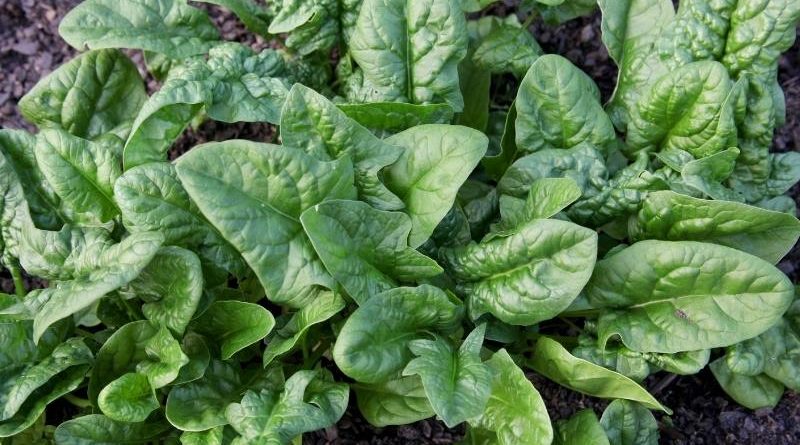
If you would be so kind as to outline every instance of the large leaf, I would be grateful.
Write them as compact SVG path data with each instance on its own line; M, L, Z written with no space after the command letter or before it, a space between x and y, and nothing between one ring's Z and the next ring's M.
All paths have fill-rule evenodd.
M416 288L396 288L372 297L352 314L342 328L333 350L333 357L338 367L347 375L360 382L369 383L378 383L387 381L398 376L407 363L413 356L408 346L412 340L424 338L424 330L440 331L453 329L458 323L462 314L461 308L451 300L443 290L427 285L423 285Z
M514 362L505 349L501 349L486 362L493 374L491 394L485 409L481 415L469 421L470 426L484 429L492 432L496 435L498 444L503 445L525 444L536 445L549 445L553 439L553 431L545 405L540 395L522 371Z
M467 52L467 35L464 15L461 11L461 2L457 0L426 0L415 2L407 2L403 0L367 0L363 3L350 43L350 50L353 58L363 71L365 80L364 88L369 88L370 101L395 101L419 104L444 102L452 106L455 111L462 111L463 101L459 88L457 65Z
M78 137L93 139L113 131L123 138L127 136L127 130L147 97L142 80L134 64L119 50L97 50L80 55L39 81L19 102L20 113L27 119L41 128L50 127L62 129Z
M296 436L333 425L342 417L347 406L349 398L349 389L346 384L329 382L318 376L320 371L297 371L286 383L282 392L263 390L259 393L252 391L246 392L240 403L231 404L226 410L226 417L230 424L241 436L234 444L266 443L289 444Z
M541 337L537 342L532 359L527 362L535 371L563 386L582 393L597 397L623 399L639 402L650 409L659 410L669 413L671 412L660 403L642 387L632 380L620 374L571 355L567 350L556 341L546 337Z
M537 59L530 68L520 84L515 104L517 114L516 121L516 145L521 152L529 153L545 149L567 149L572 148L583 142L588 142L601 149L615 139L614 126L605 114L599 101L599 90L590 78L566 59L557 55L546 55Z
M446 250L440 253L441 259L448 272L462 283L465 291L470 296L470 310L473 318L488 312L507 323L522 325L530 325L552 318L570 305L589 279L596 258L597 236L594 231L565 221L537 219L525 224L512 234L469 246Z
M301 308L305 295L297 294L316 285L333 286L332 280L317 257L303 231L299 218L303 211L327 199L351 199L355 197L352 164L346 159L323 163L296 149L243 141L229 141L198 146L179 159L176 165L178 174L188 193L204 215L229 242L239 251L265 288L268 299Z
M416 357L410 361L403 371L403 376L419 375L428 398L434 411L448 427L452 427L468 419L479 416L488 402L492 386L492 378L490 368L481 362L480 353L485 331L485 323L472 331L457 350L449 341L441 337L437 337L433 340L412 340L409 344L410 349Z
M397 286L398 282L412 282L438 275L443 271L436 262L408 246L408 236L412 227L410 219L402 213L377 210L362 202L335 200L319 204L304 212L301 218L304 228L322 261L333 276L358 303L362 304L374 295Z
M771 264L751 255L725 246L689 241L674 242L649 240L639 242L598 263L586 290L590 302L596 307L612 309L603 313L598 322L598 332L601 345L614 335L619 335L626 346L634 351L671 353L727 346L760 334L777 322L790 305L795 292L788 278Z
M432 233L436 226L448 212L454 202L458 190L486 152L489 140L481 132L465 127L430 124L417 126L386 139L388 143L402 147L404 151L400 158L385 173L386 185L407 205L405 210L411 218L412 226L409 241L410 247L419 247Z
M784 386L778 381L764 374L749 376L733 372L728 366L723 357L711 363L709 367L718 382L725 392L739 404L751 409L772 408L778 404L784 392Z
M222 359L228 360L237 352L265 338L274 326L275 322L271 313L263 307L256 304L232 300L232 301L216 301L196 320L193 326L194 330L215 340L220 346Z
M130 444L149 444L167 434L171 428L169 424L162 420L151 422L138 423L118 422L98 414L93 414L72 419L60 424L55 431L56 443L64 445L117 445L121 443Z
M155 255L163 241L163 236L152 231L131 235L118 244L104 250L97 262L98 266L86 274L71 281L63 282L53 289L48 301L39 310L34 320L34 340L38 340L47 328L58 320L76 313L90 306L110 292L119 288L134 279Z
M280 120L282 141L285 145L301 148L309 154L323 161L329 161L349 155L354 162L355 176L360 198L379 209L386 210L397 210L403 208L403 203L382 184L379 178L380 170L397 160L402 151L373 135L370 131L348 116L323 96L299 84L295 84L290 92L283 109Z
M373 384L357 384L353 385L356 394L359 411L370 424L379 427L390 425L403 425L434 416L434 412L426 395L419 376L410 376Z
M188 5L186 0L130 0L120 3L116 0L88 0L76 6L63 18L59 26L59 33L65 41L77 49L129 48L146 50L164 54L171 58L180 59L193 55L204 54L219 37L217 30L204 12Z
M795 244L800 236L800 220L785 213L772 211L735 202L700 199L667 191L650 193L643 202L631 234L633 239L692 240L711 242L735 248L757 256L773 264L778 262Z

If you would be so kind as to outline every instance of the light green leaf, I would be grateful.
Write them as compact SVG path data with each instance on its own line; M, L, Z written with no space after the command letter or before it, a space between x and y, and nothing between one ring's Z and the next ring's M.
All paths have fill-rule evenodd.
M412 228L411 220L402 213L377 210L362 202L335 200L321 203L305 211L301 217L301 222L317 253L328 270L355 301L362 304L374 295L398 286L398 282L412 282L438 275L443 271L436 262L408 246L409 233Z
M388 102L377 102L373 103L353 104L337 104L338 108L351 118L370 130L394 133L402 131L418 125L429 124L450 124L453 118L453 108L446 104L412 104Z
M133 280L155 255L163 241L163 236L154 232L144 232L137 234L132 234L121 242L103 251L94 268L86 274L69 281L60 283L53 291L48 301L41 307L34 320L34 341L38 340L49 326L61 319L76 313L90 306L110 292L117 289Z
M460 0L426 0L412 3L400 0L367 0L363 2L350 43L350 53L364 73L366 88L370 88L370 101L396 101L416 104L447 103L457 112L463 109L463 100L459 88L457 65L467 52L467 37L465 20Z
M774 264L784 257L795 244L800 236L800 220L790 215L734 202L699 199L667 191L650 193L643 203L635 223L630 226L632 239L693 240L711 242L742 250Z
M197 0L204 3L215 4L226 8L233 12L249 31L256 33L264 37L268 37L267 29L270 25L270 14L267 8L263 6L255 0Z
M300 84L295 84L290 92L283 109L280 121L282 142L286 145L302 149L321 161L329 161L348 156L353 160L356 180L360 199L382 210L399 210L404 206L403 202L386 188L379 179L380 170L395 162L403 151L379 139L358 123L349 117L323 96Z
M320 293L310 302L291 315L287 323L274 331L274 335L268 338L263 358L263 366L267 367L274 359L291 351L313 325L321 323L329 319L344 309L346 303L338 293L331 291Z
M541 337L537 342L532 358L528 363L535 371L563 386L594 397L624 399L638 402L650 409L663 411L669 414L671 411L660 403L642 387L632 380L618 373L584 360L575 357L556 341L546 337Z
M501 196L500 201L501 222L495 228L506 235L506 231L513 232L521 226L536 219L546 219L556 215L578 199L582 193L576 182L570 178L541 178L532 183L525 202L509 196Z
M423 285L416 288L396 288L372 297L352 314L342 328L333 350L333 357L340 370L355 380L365 383L379 383L394 379L413 356L408 348L409 343L415 339L424 338L424 331L447 331L457 326L462 316L462 308L452 301L444 291L429 285Z
M333 425L340 419L347 407L349 396L349 389L346 384L330 382L318 377L319 371L299 371L286 381L284 389L282 393L263 390L259 393L251 391L246 392L241 402L232 404L226 409L226 416L231 425L243 438L235 440L234 444L264 443L289 444L296 436Z
M238 301L215 301L193 324L194 330L212 339L220 345L222 358L227 361L237 352L252 344L264 339L274 326L275 322L271 313L264 307L256 304Z
M129 48L146 50L161 53L176 59L181 59L191 56L206 53L215 40L219 40L219 34L208 16L202 11L188 5L185 0L129 0L122 4L115 0L88 0L73 8L62 20L59 26L59 33L65 41L77 49Z
M72 419L60 424L55 431L55 439L58 444L63 445L117 445L122 442L126 444L149 444L166 435L171 429L169 423L162 421L139 423L117 422L103 415L93 414Z
M520 77L524 76L533 63L542 55L542 50L530 32L518 24L509 24L505 23L500 26L496 27L483 37L472 55L472 61L478 68L487 70L494 74L509 72Z
M113 198L113 184L121 174L119 153L103 145L73 136L61 130L48 129L40 132L37 138L35 153L37 164L43 175L63 204L69 209L71 217L74 221L97 225L108 222L119 213Z
M534 220L524 225L511 235L460 248L443 250L439 256L446 270L462 283L465 292L470 298L470 312L474 318L488 311L504 322L519 325L530 325L552 318L570 305L590 278L592 268L596 259L597 236L594 231L568 222L556 220Z
M658 424L652 413L645 407L638 403L622 399L612 401L603 413L600 422L608 437L610 445L658 445L659 439L659 433Z
M592 409L588 408L580 411L566 421L562 421L557 424L555 439L553 445L610 445L609 440Z
M515 102L516 112L516 144L521 153L530 153L546 149L570 149L586 141L601 150L615 139L614 126L605 114L599 101L599 90L590 78L566 59L557 55L546 55L537 59L530 68L521 83Z
M727 394L739 404L753 410L761 408L773 408L778 404L784 392L784 385L764 374L759 374L755 376L749 376L735 373L729 369L723 357L711 363L709 367L722 388Z
M500 445L528 444L535 445L549 445L553 439L553 431L545 405L540 395L522 371L514 362L505 349L500 349L486 363L494 374L490 398L484 411L479 417L469 420L470 426L484 429L494 432Z
M323 163L295 149L245 141L229 141L198 146L180 158L176 164L178 174L186 190L203 214L216 228L241 254L256 274L272 301L301 308L311 287L320 285L331 287L333 283L303 232L299 217L303 211L327 199L353 199L355 195L352 165L347 159Z
M725 246L689 241L649 241L639 242L597 263L593 276L586 288L587 296L594 307L616 309L603 312L598 321L598 335L601 346L614 335L619 335L626 346L634 351L671 353L727 346L763 333L776 322L791 304L794 290L788 278L772 265L756 257Z
M391 425L404 425L434 416L434 412L426 395L419 376L410 376L373 384L357 384L353 385L356 394L359 410L366 420L373 426L380 427Z
M404 151L400 158L385 173L386 184L406 205L406 212L411 217L412 225L409 241L410 247L419 247L432 233L436 226L452 207L458 190L486 152L488 141L485 135L473 129L459 126L433 125L420 125L385 139L389 143L402 147Z
M139 110L147 98L143 82L134 64L119 50L99 50L85 53L73 59L39 81L19 102L20 111L26 119L41 128L50 127L61 129L73 135L88 139L94 139L107 133L113 132L123 138L127 136L127 131Z
M98 407L110 419L123 422L141 422L147 419L150 413L158 408L159 404L154 392L146 376L136 373L128 373L108 384L100 393L98 397Z
M409 342L408 347L416 357L410 361L403 371L403 376L419 375L429 401L436 414L450 428L468 419L479 416L486 406L492 389L492 378L490 368L481 362L480 353L484 338L485 324L481 324L468 335L457 351L448 340L438 336L433 340L413 340Z

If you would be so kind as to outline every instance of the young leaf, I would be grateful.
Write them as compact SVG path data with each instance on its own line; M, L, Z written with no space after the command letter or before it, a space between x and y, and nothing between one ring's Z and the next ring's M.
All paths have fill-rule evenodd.
M214 339L219 343L223 360L228 360L237 352L252 344L264 339L274 326L275 322L271 313L265 308L256 304L238 301L215 301L193 324L193 330Z
M589 408L580 411L567 420L559 422L556 426L556 433L553 444L556 445L610 445L609 441L593 410Z
M147 419L150 413L158 408L159 404L154 392L146 376L138 373L128 373L108 384L100 393L98 397L98 407L110 419L123 422L141 422Z
M603 413L600 423L609 439L610 445L658 445L659 437L659 431L657 422L652 413L645 407L638 403L622 399L612 401Z
M439 331L452 329L460 320L462 313L459 306L452 301L444 291L429 285L423 285L416 288L396 288L372 297L352 314L342 328L333 350L333 357L340 370L353 379L365 383L380 383L395 378L413 356L408 348L412 340L422 338L425 330Z
M73 8L62 20L59 26L59 33L65 41L77 49L129 48L146 50L161 53L175 59L181 59L191 56L206 53L215 40L219 40L219 34L210 19L202 10L189 6L185 0L128 0L123 3L113 0L87 0Z
M426 395L420 376L410 376L373 384L359 384L353 385L356 394L359 411L370 424L377 427L392 425L403 425L431 417L435 414Z
M594 231L565 221L536 219L526 224L510 235L459 248L445 250L440 253L441 261L450 274L463 283L464 289L470 298L470 311L473 318L488 312L507 323L521 325L530 325L552 318L569 306L589 279L596 259L597 236Z
M363 2L350 43L351 55L363 71L371 101L391 101L408 102L413 104L448 103L457 113L463 109L463 100L459 88L457 65L467 52L467 35L464 15L459 0L427 0L411 3L400 0L367 0Z
M469 334L457 351L451 343L445 339L437 336L434 340L412 340L409 344L409 348L416 357L410 361L403 371L403 376L419 375L432 408L448 427L452 427L468 419L479 416L483 412L491 392L491 373L488 366L480 361L480 353L486 325L482 324Z
M800 236L800 220L788 214L763 209L739 203L726 201L705 200L667 191L650 193L644 201L635 223L631 225L631 236L634 240L651 239L674 240L693 240L716 243L744 251L775 264L794 246Z
M443 271L436 262L408 246L409 233L412 228L411 220L405 214L376 210L364 202L332 200L317 205L305 211L300 218L305 230L326 268L356 302L362 304L374 295L397 286L397 281L412 282L438 275Z
M403 202L386 188L379 179L380 170L395 162L403 151L379 139L321 95L299 84L295 84L290 92L283 109L280 120L282 141L285 145L300 148L321 161L329 161L349 155L354 163L355 176L360 198L381 210L402 210Z
M490 398L483 413L474 419L469 419L470 426L494 432L500 445L511 445L523 443L534 445L548 445L553 439L553 431L544 402L538 392L505 350L501 349L486 362L493 374L493 380Z
M119 50L98 50L81 54L39 81L19 102L20 111L26 119L42 128L50 127L64 130L72 135L87 139L95 139L107 133L115 133L122 138L127 137L127 132L141 107L147 98L143 82L134 64Z
M297 293L316 285L333 286L332 280L313 251L310 241L305 237L299 218L303 211L327 199L351 199L355 197L352 164L346 159L323 163L295 149L245 141L230 141L200 145L180 158L176 164L177 172L186 190L203 214L216 228L242 255L261 282L271 300L300 308L305 295Z
M641 241L598 263L586 290L590 302L596 307L615 309L602 314L598 322L598 332L601 345L614 335L619 335L626 346L634 351L671 353L727 346L760 334L777 322L790 305L794 295L794 290L788 278L772 265L758 258L725 246L689 241L670 242L664 241Z
M249 31L256 33L264 37L269 37L267 29L270 25L270 14L267 8L254 0L198 0L200 2L214 4L227 8L239 18Z
M488 137L477 131L466 127L438 125L420 125L385 139L388 143L402 147L404 151L400 158L385 173L386 185L407 205L405 210L411 218L412 227L408 242L412 247L418 247L432 234L434 229L453 205L458 189L485 154L488 144Z
M749 376L732 372L722 357L711 363L709 367L718 382L725 392L739 404L753 410L761 408L773 408L778 404L784 392L784 385L764 374L759 374L755 376Z
M587 142L602 150L616 138L614 128L599 102L599 90L590 78L566 59L557 55L545 55L535 61L521 82L515 102L516 112L516 146L524 153L530 153L546 149L567 149L572 148L583 142Z
M672 413L669 409L660 404L653 396L631 379L615 372L581 359L575 357L556 341L546 337L538 339L532 358L528 363L535 371L563 386L595 397L624 399L638 402L650 409Z

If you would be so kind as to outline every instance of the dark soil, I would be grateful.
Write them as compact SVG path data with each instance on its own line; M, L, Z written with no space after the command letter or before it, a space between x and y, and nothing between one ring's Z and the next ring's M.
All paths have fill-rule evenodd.
M753 411L737 406L721 391L711 375L705 371L695 376L673 378L662 374L651 377L645 384L663 403L676 411L672 417L660 416L662 444L800 444L800 395L788 391L776 409ZM34 129L17 114L16 103L37 81L76 53L58 37L57 26L60 19L78 0L0 0L0 127ZM534 33L545 51L564 55L594 78L606 99L613 91L616 68L602 45L599 30L599 14L553 28L538 24L534 25ZM456 443L463 436L463 428L448 429L438 421L428 420L401 427L373 428L360 417L354 402L344 417L336 426L306 436L306 444L447 444ZM775 149L779 151L797 150L800 142L800 44L796 44L781 60L779 78L786 94L787 122L775 135ZM209 122L187 132L173 150L179 153L200 142L238 138L266 141L275 140L275 128L269 125L239 124L232 125ZM569 391L535 375L530 378L543 396L552 419L564 419L582 408L593 407L599 414L606 402ZM260 48L267 44L262 40L245 31L236 19L222 9L203 5L210 12L226 39L241 41ZM800 272L800 249L795 249L780 265L796 283ZM0 291L14 291L7 273L0 274ZM148 88L152 91L158 84L148 78ZM141 64L141 55L132 53L134 60ZM796 201L800 195L800 188L792 191ZM501 4L499 12L509 11Z

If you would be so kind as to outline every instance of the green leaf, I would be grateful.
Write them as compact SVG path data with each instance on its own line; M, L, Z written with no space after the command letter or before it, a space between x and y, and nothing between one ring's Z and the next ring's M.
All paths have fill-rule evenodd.
M501 349L486 362L493 374L491 394L485 409L481 415L469 421L470 426L484 429L494 432L497 437L497 443L501 445L527 444L536 445L540 444L545 445L550 444L553 439L553 431L545 405L540 395L522 371L514 362L505 349Z
M305 236L299 218L303 211L327 199L351 199L355 197L352 164L346 159L323 163L295 149L245 141L230 141L201 145L180 158L176 164L178 174L186 190L203 214L216 228L241 254L256 274L272 301L301 308L311 286L333 286L332 280L315 254L310 242Z
M641 151L650 152L668 149L683 149L699 159L736 145L736 126L734 120L734 110L741 88L733 83L724 67L718 62L692 62L672 71L654 83L642 96L631 112L631 119L628 124L626 154L631 155Z
M244 261L236 250L203 216L189 197L179 180L174 165L164 162L153 162L127 170L114 184L114 195L121 211L124 226L131 233L158 231L165 236L165 245L175 245L192 249L199 254L203 261L223 269L237 276L244 276L246 268Z
M502 232L508 231L513 232L523 225L536 219L546 219L554 216L580 198L582 192L575 181L570 178L542 178L535 181L531 186L525 201L516 204L516 199L509 196L504 196L500 198L501 221L496 228Z
M482 161L482 164L490 177L496 180L502 177L507 170L509 166L513 163L517 156L515 125L516 117L516 108L515 103L512 103L505 117L501 135L496 149L493 149L495 145L490 136L490 142L489 151ZM490 113L490 125L492 117Z
M102 415L94 414L71 419L61 424L55 429L55 439L58 444L65 445L117 445L121 443L130 444L149 444L166 435L171 428L167 422L161 420L153 422L138 423L118 422Z
M671 353L727 346L760 334L776 323L792 302L794 290L788 278L772 265L754 256L724 246L690 241L650 241L639 242L597 263L593 276L586 288L587 296L594 307L616 309L603 312L598 321L598 335L601 346L614 335L619 335L626 346L634 351Z
M438 275L443 271L436 262L408 246L409 233L412 228L411 220L402 213L377 210L362 202L334 200L321 203L305 211L301 217L301 222L317 253L328 270L355 301L362 304L374 295L398 286L398 282L412 282Z
M411 3L399 0L367 0L363 2L350 43L350 53L363 72L371 101L407 102L412 104L447 103L458 113L463 107L463 100L459 88L457 65L466 56L468 39L465 20L460 0L429 0Z
M557 425L554 445L610 445L608 438L600 423L592 409L588 408L580 411L566 421L561 421Z
M267 367L274 360L292 350L312 326L326 321L344 309L346 303L338 293L331 291L320 293L317 297L291 315L288 321L279 329L273 331L274 335L268 338L263 357L263 366Z
M444 291L429 285L424 285L414 288L396 288L372 297L350 315L340 332L333 350L333 357L340 370L351 378L364 383L379 383L396 378L412 357L409 344L412 340L424 338L424 331L436 331L449 330L457 326L462 316L461 308L451 300Z
M123 138L127 136L127 131L139 110L147 98L143 82L134 64L119 50L99 50L81 54L39 81L19 102L20 111L26 119L41 128L51 127L64 130L75 136L90 139L94 139L112 131Z
M412 225L409 241L410 247L419 247L432 233L436 226L452 207L458 190L486 152L488 141L485 135L473 129L459 126L433 125L420 125L385 139L388 143L402 147L404 151L399 160L386 170L384 178L389 189L397 195L406 205L406 212L411 217Z
M434 412L427 397L419 376L410 376L373 384L357 384L353 385L356 394L359 411L370 424L377 427L392 425L404 425L434 416Z
M661 410L669 414L671 411L660 403L642 387L632 380L618 373L584 360L575 357L556 341L546 337L541 337L537 342L532 358L528 363L535 371L563 386L594 397L624 399L638 402L650 409Z
M100 258L96 258L96 266L86 274L71 281L63 282L53 289L51 296L38 312L34 320L34 340L38 341L46 329L58 320L74 314L90 306L109 293L132 281L156 254L163 241L163 236L154 232L145 232L137 234L132 234L121 242L102 251Z
M800 220L788 214L763 209L739 203L726 201L704 200L667 191L650 193L643 203L637 219L631 227L631 235L634 240L649 239L674 240L693 240L716 243L741 250L774 264L784 257L795 244L800 236Z
M215 340L220 345L222 358L227 361L237 352L265 338L274 326L275 322L271 313L265 308L256 304L238 301L215 301L193 324L193 330Z
M222 361L212 360L202 379L191 382L172 388L166 402L166 417L173 426L182 431L204 431L219 426L226 425L225 411L228 405L239 401L246 390L249 382L243 380L239 370L232 365Z
M429 124L446 124L451 123L453 116L453 108L446 104L412 104L388 102L376 102L374 103L352 104L337 104L337 107L349 117L365 127L373 131L383 131L394 133L402 131L418 125Z
M603 413L600 422L608 437L611 445L658 445L659 439L659 433L658 424L652 413L645 407L638 403L622 399L612 401Z
M223 440L228 438L224 436L226 430L226 426L220 426L205 431L197 432L190 432L192 431L183 432L180 437L180 441L181 445L223 445ZM227 430L232 431L229 426Z
M301 55L308 55L313 52L329 50L338 42L342 49L349 39L358 16L361 4L361 0L346 0L342 1L322 0L305 1L301 0L282 0L277 8L279 12L269 26L269 32L273 34L290 33L285 42L286 46Z
M226 411L226 416L231 425L243 438L233 443L244 445L248 443L272 443L289 444L293 438L304 433L324 428L334 424L342 417L347 406L349 397L349 389L346 384L329 382L318 377L320 371L299 371L286 381L284 389L282 393L263 390L259 393L248 391L240 403L231 404Z
M218 32L205 12L188 5L185 0L129 0L122 4L115 0L88 0L73 8L60 22L59 33L66 42L78 50L86 49L121 48L141 49L164 54L175 59L182 59L191 56L206 53L215 40L219 39Z
M479 416L486 406L492 389L492 378L490 368L480 360L480 353L486 325L482 324L469 334L457 351L449 341L438 336L433 340L413 340L409 342L408 347L416 357L410 361L403 371L403 376L419 375L429 401L436 414L450 428L468 419Z
M521 153L530 153L546 149L567 149L572 148L583 142L587 142L602 150L616 138L614 128L599 102L599 90L590 78L566 59L557 55L545 55L535 61L521 82L515 102L516 112L516 144Z
M254 0L197 0L201 2L218 5L226 8L233 12L249 31L256 33L264 37L269 37L267 29L270 25L270 14L268 9Z
M753 410L761 408L773 408L779 403L784 391L784 385L764 374L759 374L755 376L749 376L733 372L727 365L723 357L712 362L709 366L714 376L727 394L739 404Z
M598 4L602 13L601 29L603 42L619 70L615 91L606 108L611 119L618 128L625 128L629 120L631 110L638 101L642 93L651 82L667 72L655 56L655 46L660 32L675 14L674 6L670 0L599 0Z
M398 210L404 206L403 202L386 188L379 179L380 170L395 162L403 151L379 139L358 123L349 117L323 96L300 84L295 84L290 92L283 109L280 121L282 141L284 145L300 148L321 161L329 161L347 156L353 160L357 187L360 199L382 210Z
M177 247L162 247L137 278L130 283L131 289L137 296L146 302L142 307L142 311L145 317L157 325L165 326L178 334L182 334L195 313L202 295L203 287L203 277L200 262L196 255L190 251Z
M470 299L470 313L474 318L488 311L504 322L517 325L530 325L552 318L570 305L590 278L592 268L596 260L597 236L594 231L565 221L537 219L525 224L512 234L464 247L444 250L439 255L446 270L463 285L464 290Z
M487 70L494 74L509 72L519 77L523 77L533 63L542 55L542 50L530 32L517 23L505 23L492 29L487 35L483 37L472 55L472 61L478 68Z
M113 184L121 174L119 154L103 145L73 136L61 130L47 129L39 133L35 148L35 155L38 167L54 192L69 210L73 221L97 225L108 222L119 213L113 197Z
M14 436L34 423L43 412L48 404L79 386L92 360L92 353L82 340L76 338L68 340L57 347L39 362L19 363L0 369L0 437Z
M124 422L141 422L147 419L150 413L158 408L159 404L154 392L146 376L136 373L128 373L109 383L100 393L98 397L98 405L103 414L113 420Z

